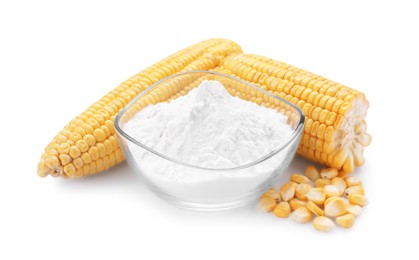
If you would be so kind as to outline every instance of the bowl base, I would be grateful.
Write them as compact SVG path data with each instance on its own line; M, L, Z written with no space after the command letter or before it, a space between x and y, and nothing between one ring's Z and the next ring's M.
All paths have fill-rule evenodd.
M207 213L211 213L229 211L243 207L254 202L259 198L259 194L253 194L236 201L219 203L202 203L188 202L182 201L167 195L160 192L155 191L155 194L162 199L167 202L178 208L191 211Z

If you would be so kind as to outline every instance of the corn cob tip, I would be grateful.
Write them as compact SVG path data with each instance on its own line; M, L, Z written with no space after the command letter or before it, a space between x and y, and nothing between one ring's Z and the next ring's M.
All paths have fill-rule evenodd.
M62 176L63 177L67 177L64 173L62 168L63 167L58 165L56 166L51 166L53 165L48 166L47 161L43 158L42 157L38 164L38 168L37 172L38 176L42 177L46 177L49 175L56 177ZM57 159L59 158L54 157Z

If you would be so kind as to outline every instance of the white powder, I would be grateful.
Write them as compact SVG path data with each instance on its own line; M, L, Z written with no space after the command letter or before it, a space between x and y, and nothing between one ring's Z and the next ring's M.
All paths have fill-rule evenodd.
M192 90L186 95L171 102L160 103L146 107L135 115L123 128L126 133L150 148L173 159L189 164L206 168L217 169L238 167L255 161L284 145L289 139L293 131L287 123L287 117L277 111L231 96L218 81L203 81L198 87ZM188 200L194 198L200 201L228 200L250 191L269 179L284 159L285 151L258 165L240 170L232 171L211 171L198 169L177 164L157 156L133 144L128 145L141 170L147 179L154 188L178 198Z

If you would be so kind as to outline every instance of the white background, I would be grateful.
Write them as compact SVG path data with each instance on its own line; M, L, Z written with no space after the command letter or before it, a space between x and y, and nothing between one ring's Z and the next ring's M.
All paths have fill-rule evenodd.
M402 259L417 259L418 199L419 176L417 159L419 146L417 130L419 66L418 10L413 1L349 1L345 3L338 1L248 1L193 1L178 1L169 2L79 1L0 1L0 107L1 111L0 146L0 259L283 259L309 257L313 259L350 259L388 257ZM245 52L269 56L312 71L365 92L370 102L367 120L374 141L366 150L366 165L355 172L364 183L370 203L351 230L336 229L330 233L315 232L310 224L301 225L266 214L256 212L254 205L226 214L197 214L177 209L155 197L125 163L99 175L73 180L37 177L36 167L43 148L67 122L125 79L179 49L211 37L225 37L238 42ZM296 159L286 174L304 169L307 163L304 159Z

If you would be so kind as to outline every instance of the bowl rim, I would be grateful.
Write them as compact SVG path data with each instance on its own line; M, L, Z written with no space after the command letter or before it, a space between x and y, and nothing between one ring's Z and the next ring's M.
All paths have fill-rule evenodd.
M124 107L119 111L114 121L114 126L117 133L134 144L157 156L175 163L186 167L209 171L236 171L251 167L268 159L280 152L290 145L295 139L299 138L302 132L305 120L305 116L302 110L297 106L288 101L265 90L251 83L236 77L226 74L214 71L200 70L190 70L171 75L160 80L151 85L141 92ZM135 102L150 91L163 82L176 77L189 74L195 74L193 73L210 74L220 76L235 80L247 85L257 90L294 108L299 113L300 117L298 124L293 131L289 139L280 147L276 149L256 160L246 164L234 167L226 168L211 168L203 167L191 164L172 158L153 149L143 144L125 132L119 125L119 123L122 117Z

